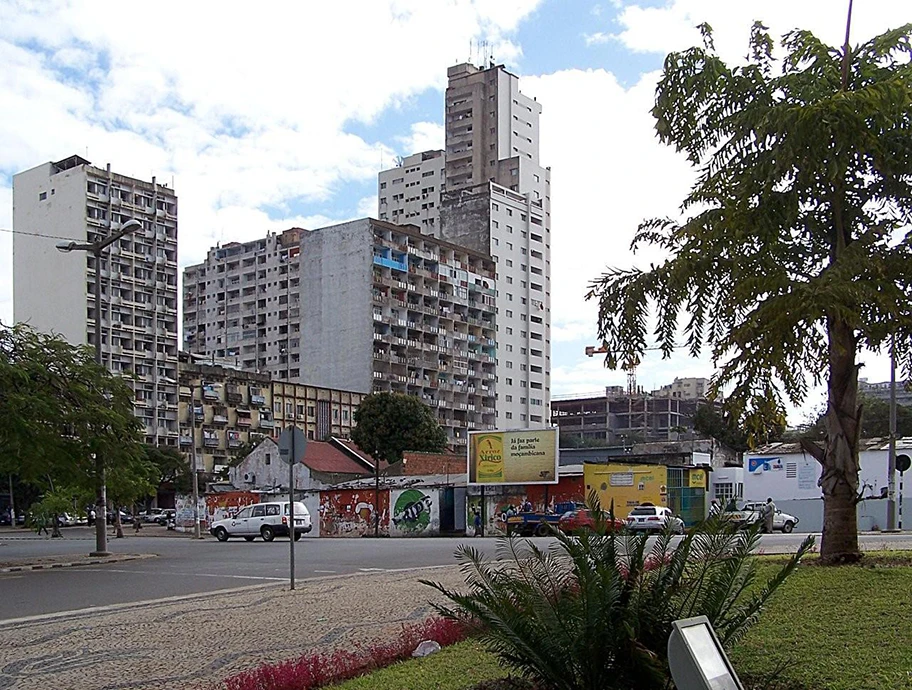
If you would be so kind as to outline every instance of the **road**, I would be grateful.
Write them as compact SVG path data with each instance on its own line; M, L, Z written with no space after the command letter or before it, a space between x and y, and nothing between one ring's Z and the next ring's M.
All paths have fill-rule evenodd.
M152 554L153 558L104 565L0 574L0 620L109 606L274 583L287 583L289 576L289 542L280 538L271 543L236 541L221 543L211 538L200 540L171 536L129 536L121 540L112 539L109 547L116 553ZM305 538L296 545L296 579L300 581L364 572L406 572L414 568L455 564L454 551L460 543L468 543L493 557L499 540L463 538L363 539L331 539ZM64 539L9 538L9 534L0 534L0 560L67 554L83 557L94 545L87 529L72 528L64 531ZM867 534L860 536L864 549L912 549L912 533L900 534ZM767 554L794 551L805 535L779 535L763 535L760 549ZM535 540L540 545L554 540L548 538Z

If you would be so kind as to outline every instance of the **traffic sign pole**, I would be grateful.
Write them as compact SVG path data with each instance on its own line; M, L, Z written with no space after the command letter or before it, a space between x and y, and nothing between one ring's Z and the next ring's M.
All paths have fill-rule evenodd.
M302 430L293 425L284 429L280 435L277 443L281 457L289 462L289 500L288 523L290 547L290 589L295 590L295 552L294 547L295 543L294 478L294 470L296 463L302 462L306 450L307 440Z

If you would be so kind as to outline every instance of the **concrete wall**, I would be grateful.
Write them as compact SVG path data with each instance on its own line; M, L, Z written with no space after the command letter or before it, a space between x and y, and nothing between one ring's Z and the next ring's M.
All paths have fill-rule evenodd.
M248 490L271 490L280 487L288 488L289 474L288 463L281 458L277 445L270 439L265 439L240 463L236 467L229 469L229 479L234 486ZM306 465L299 463L295 465L295 491L302 491L312 488L312 480L310 470Z
M13 237L13 306L15 323L26 322L39 331L60 333L70 344L81 345L87 343L87 254L83 252L64 253L57 250L55 244L62 240L34 236L45 235L68 238L78 242L86 242L86 173L83 167L67 170L52 176L53 168L50 162L13 176L13 225L16 233ZM41 201L39 194L45 194L46 198Z
M811 499L784 500L774 499L778 509L799 518L799 523L794 532L807 533L820 533L823 525L823 502L822 498ZM883 499L868 499L860 502L857 507L858 531L880 531L886 529L887 521L887 501ZM912 525L912 497L904 494L903 503L904 527L907 531Z
M302 380L314 385L370 393L372 385L372 333L373 327L371 292L372 270L372 237L369 219L362 219L304 234L302 241L301 301L302 325L300 353Z

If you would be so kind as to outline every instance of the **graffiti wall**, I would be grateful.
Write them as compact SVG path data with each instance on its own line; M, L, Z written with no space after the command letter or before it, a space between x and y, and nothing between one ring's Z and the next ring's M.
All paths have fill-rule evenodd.
M175 531L190 532L194 531L195 516L193 505L193 499L191 495L185 495L177 494L175 497ZM198 503L199 514L201 523L201 530L206 531L208 527L206 505L204 498L201 496Z
M208 518L208 523L233 516L242 508L248 505L260 502L259 494L246 491L233 491L222 493L210 494L205 497L205 512L204 517Z
M440 511L439 490L427 488L410 488L403 490L394 490L391 497L392 507L392 523L389 529L390 536L434 536L440 534Z
M380 523L380 534L388 535L390 519L389 490L379 491L379 506L375 506L375 493L373 489L356 489L358 490L320 491L319 521L321 537L358 537L373 533L374 527L375 511L379 511Z

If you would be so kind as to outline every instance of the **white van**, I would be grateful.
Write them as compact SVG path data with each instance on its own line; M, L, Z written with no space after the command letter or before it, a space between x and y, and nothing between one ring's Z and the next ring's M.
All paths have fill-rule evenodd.
M226 541L232 537L242 537L247 541L252 541L259 535L264 541L271 542L277 536L288 536L290 531L288 525L289 505L287 501L254 504L241 509L235 516L213 522L209 531L220 541ZM312 530L311 516L303 502L294 502L294 541Z

